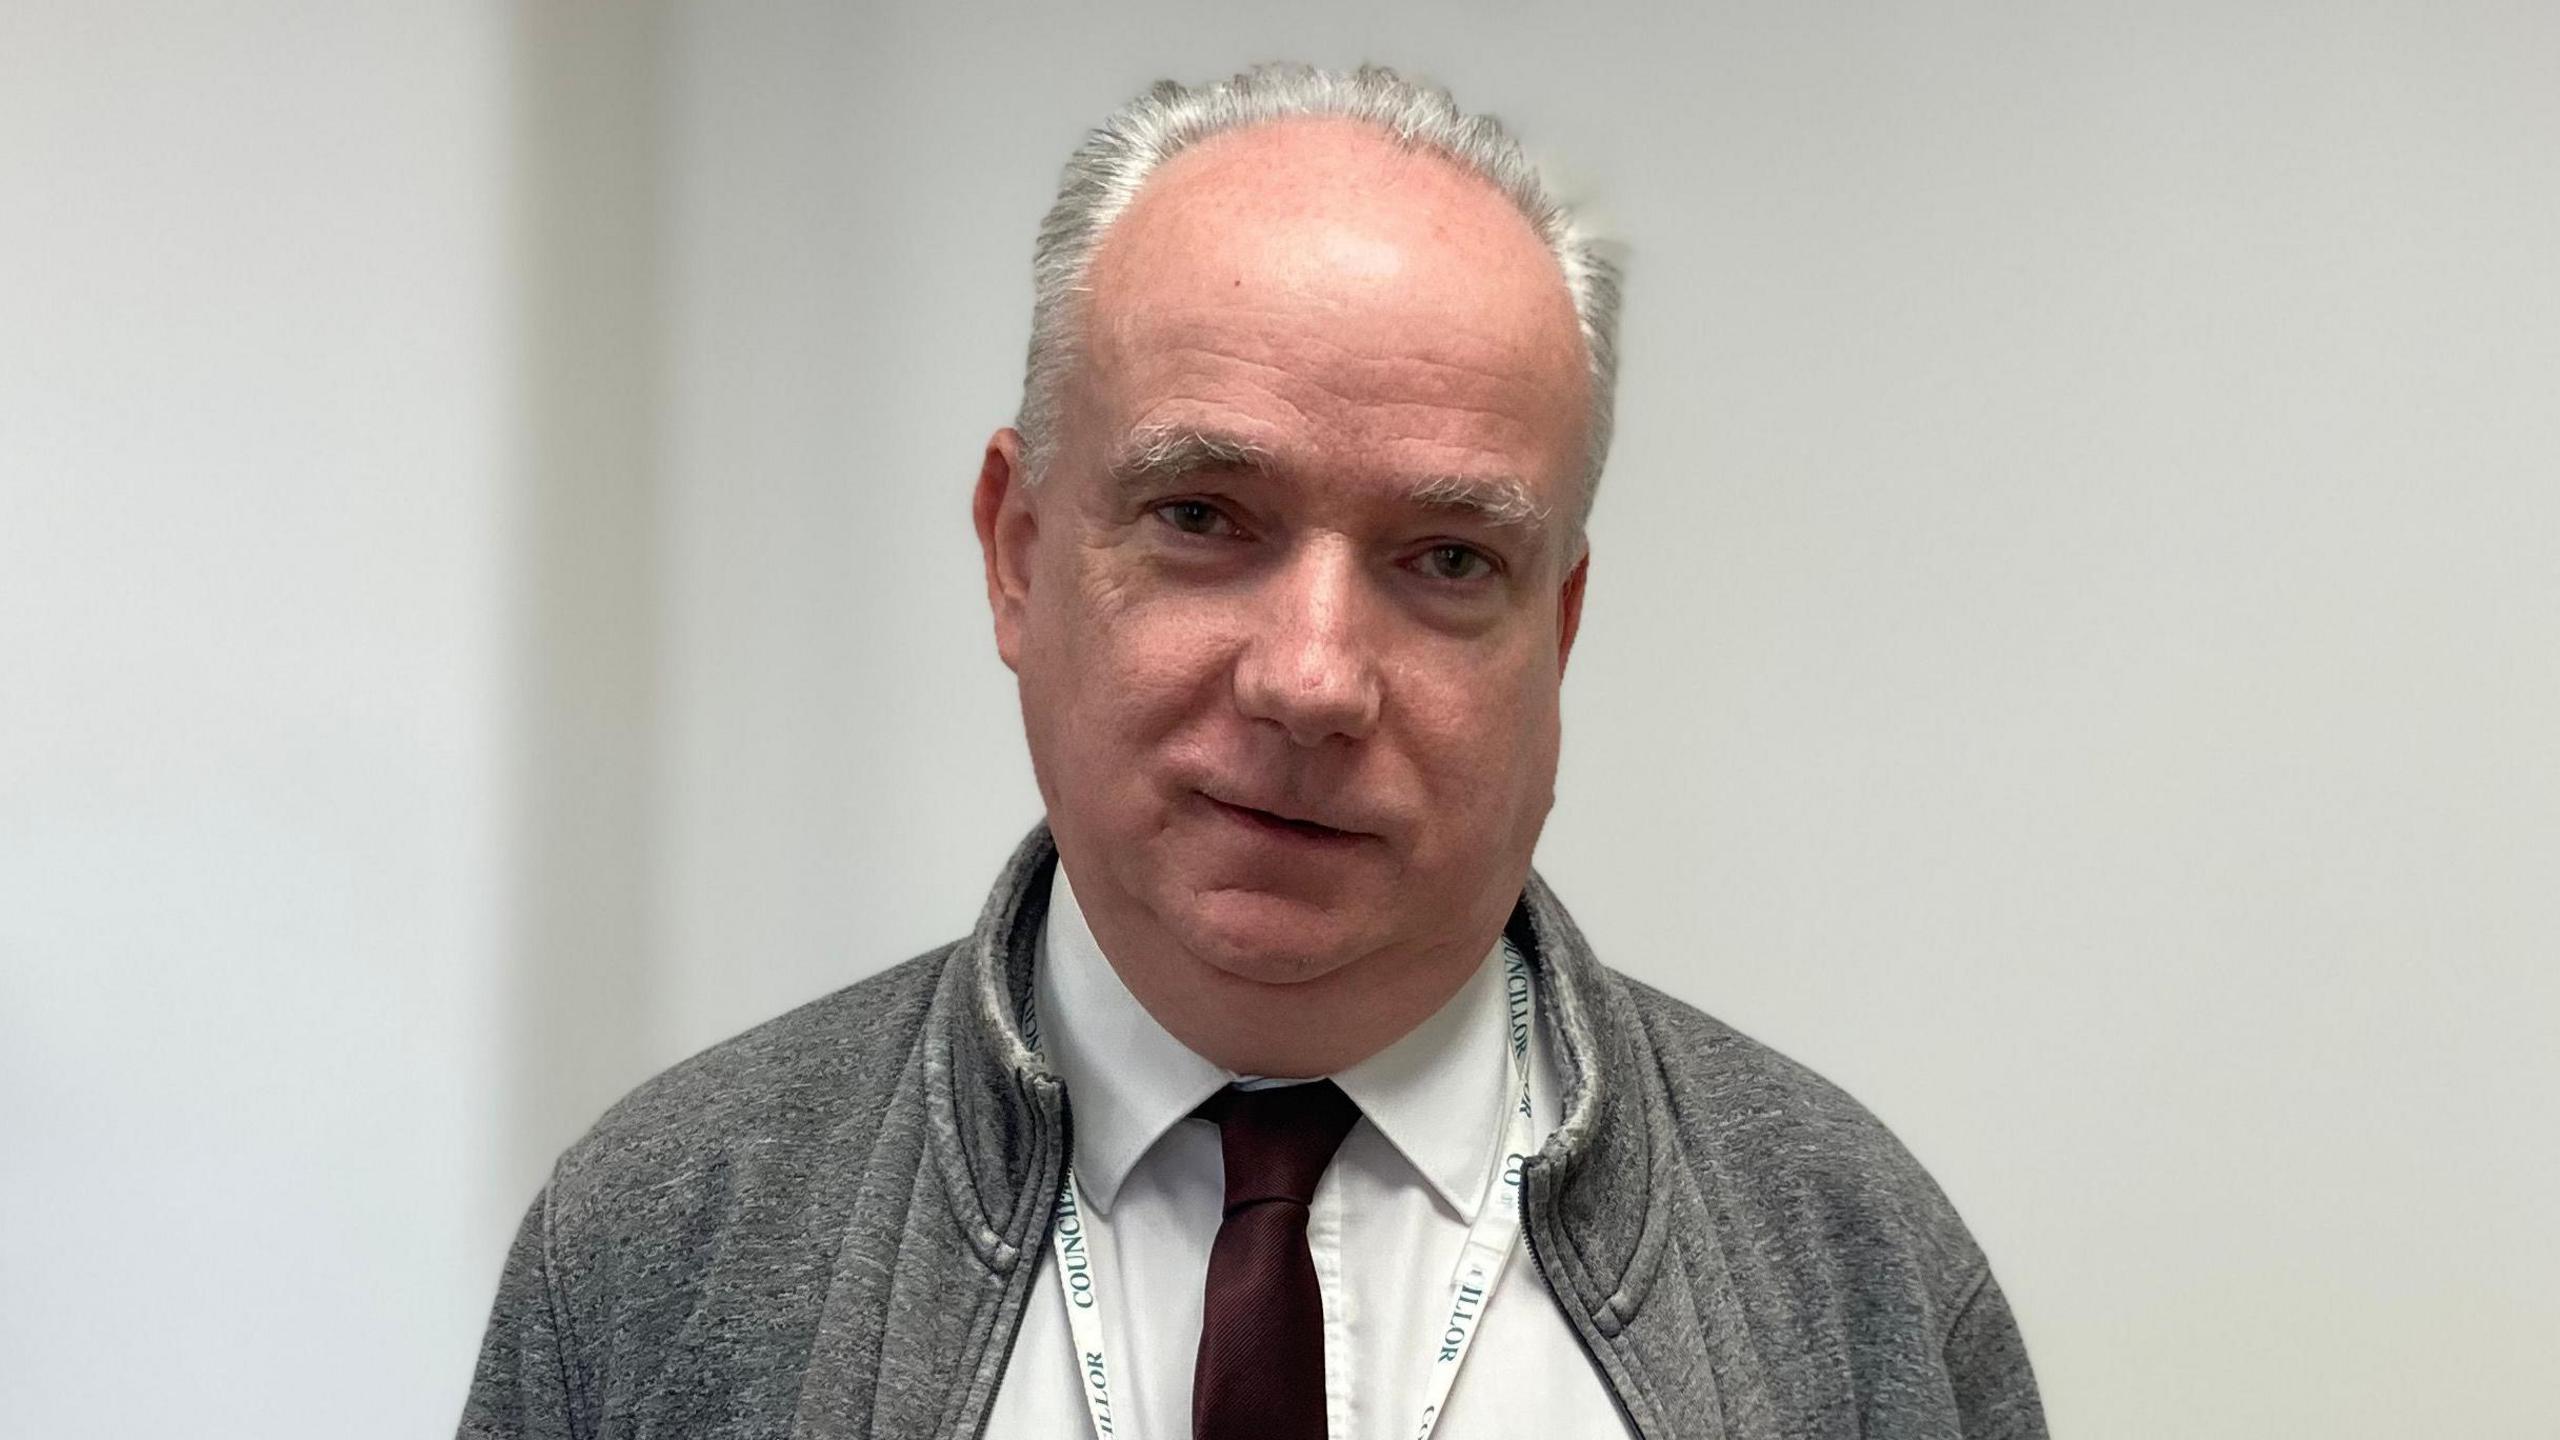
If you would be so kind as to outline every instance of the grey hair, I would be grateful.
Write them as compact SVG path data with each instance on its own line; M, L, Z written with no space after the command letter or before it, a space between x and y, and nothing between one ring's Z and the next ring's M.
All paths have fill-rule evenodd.
M1446 91L1371 64L1346 73L1297 64L1268 64L1201 87L1163 81L1116 111L1086 137L1067 161L1055 202L1042 223L1034 252L1035 306L1018 429L1024 437L1029 475L1036 482L1053 462L1061 392L1075 362L1091 261L1109 227L1126 211L1152 172L1175 155L1211 136L1296 117L1338 117L1369 123L1406 149L1434 154L1493 185L1529 221L1559 266L1572 301L1587 356L1591 397L1578 520L1589 514L1612 435L1620 281L1618 267L1548 188L1517 142L1493 116L1462 113Z

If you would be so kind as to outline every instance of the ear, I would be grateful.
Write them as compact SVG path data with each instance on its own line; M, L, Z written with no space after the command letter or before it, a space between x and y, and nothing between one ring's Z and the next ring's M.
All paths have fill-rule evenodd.
M1577 634L1586 586L1590 551L1586 540L1580 555L1564 582L1559 595L1559 676L1564 672Z
M1022 631L1031 589L1031 559L1037 528L1020 433L1009 427L995 431L985 450L973 500L973 520L980 541L998 651L1006 666L1017 670Z

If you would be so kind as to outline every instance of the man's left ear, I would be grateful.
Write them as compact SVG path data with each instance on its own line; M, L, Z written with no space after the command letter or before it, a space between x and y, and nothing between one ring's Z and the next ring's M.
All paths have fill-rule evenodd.
M1590 553L1589 545L1585 540L1580 554L1564 582L1559 595L1559 675L1564 671L1577 635L1586 585Z

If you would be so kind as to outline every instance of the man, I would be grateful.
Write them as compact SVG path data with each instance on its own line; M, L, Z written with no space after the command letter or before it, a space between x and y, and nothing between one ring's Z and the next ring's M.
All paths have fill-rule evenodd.
M1034 339L1022 417L987 446L974 500L999 653L1015 673L1048 822L1022 845L971 936L730 1041L641 1088L562 1158L512 1252L464 1421L465 1435L1272 1436L2036 1436L2044 1431L2030 1373L1999 1288L1945 1199L1875 1121L1827 1084L1689 1008L1603 968L1528 863L1552 797L1560 690L1590 563L1582 532L1609 433L1615 281L1500 130L1387 73L1266 68L1199 91L1160 85L1080 149L1039 241Z

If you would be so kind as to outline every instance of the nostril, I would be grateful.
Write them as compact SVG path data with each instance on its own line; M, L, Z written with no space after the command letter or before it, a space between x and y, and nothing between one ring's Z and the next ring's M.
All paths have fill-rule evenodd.
M1374 726L1381 696L1372 657L1346 647L1290 643L1288 638L1275 636L1248 646L1232 673L1234 696L1240 710L1251 718L1277 724L1300 746L1316 746L1336 737L1364 735Z

